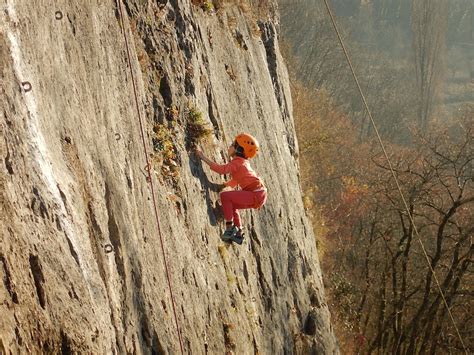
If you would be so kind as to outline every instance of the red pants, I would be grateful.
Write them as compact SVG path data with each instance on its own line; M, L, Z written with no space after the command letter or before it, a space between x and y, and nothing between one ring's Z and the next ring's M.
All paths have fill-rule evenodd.
M240 227L241 223L240 216L238 211L239 209L260 208L266 201L267 193L266 195L266 190L263 189L258 191L246 191L242 190L236 191L226 191L221 193L220 196L225 221L233 221L235 226Z

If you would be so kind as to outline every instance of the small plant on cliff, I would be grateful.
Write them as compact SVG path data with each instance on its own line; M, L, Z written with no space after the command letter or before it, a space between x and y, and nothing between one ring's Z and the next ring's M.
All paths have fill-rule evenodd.
M209 128L207 123L204 121L202 113L195 108L190 106L189 110L187 128L187 138L188 148L192 149L195 148L198 143L211 136L213 132L213 130Z
M224 339L226 351L226 355L228 353L232 353L235 351L236 347L235 341L231 335L231 331L234 329L234 325L230 323L225 322L223 323Z
M227 254L227 250L226 246L222 245L219 245L218 247L218 251L221 258L224 263L225 263L225 261Z
M163 176L171 178L175 183L179 175L179 167L176 161L176 149L170 132L167 127L161 124L156 124L153 128L154 133L152 139L154 153L152 155L154 166L160 168Z
M172 122L172 124L175 124L177 119L178 119L179 115L179 109L174 105L172 105L168 110L167 108L167 113L168 113L167 117L170 122Z
M172 141L170 132L164 125L160 124L156 124L153 128L154 136L153 134L152 140L153 144L153 148L155 152L161 152L163 159L165 162L175 158L174 146Z
M214 8L214 7L211 1L207 0L203 2L201 6L202 9L207 12L211 12Z
M193 5L198 6L203 10L206 12L210 12L214 10L214 6L211 0L192 0Z

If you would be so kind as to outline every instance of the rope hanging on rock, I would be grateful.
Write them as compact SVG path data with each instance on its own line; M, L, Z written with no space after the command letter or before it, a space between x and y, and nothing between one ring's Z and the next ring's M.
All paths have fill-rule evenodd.
M160 224L159 216L156 201L153 182L151 174L151 169L147 169L147 181L150 185L154 210L157 226L160 242L161 249L166 275L172 306L174 318L180 346L181 354L184 354L183 343L176 310L175 301L172 289L170 272L168 266ZM129 66L134 95L136 107L139 123L143 147L147 167L151 167L148 157L144 129L139 104L135 78L133 72L129 46L124 23L122 7L122 0L117 0L117 7L119 12L123 35L126 48L128 64Z

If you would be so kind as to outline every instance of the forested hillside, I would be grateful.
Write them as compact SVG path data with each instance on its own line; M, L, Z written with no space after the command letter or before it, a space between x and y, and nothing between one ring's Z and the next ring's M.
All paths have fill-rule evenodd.
M460 105L474 101L474 3L469 0L436 0L432 1L390 0L329 1L339 22L341 31L372 108L377 114L379 126L383 133L393 136L396 132L404 133L405 126L411 122L422 121L426 124L435 119L447 120ZM283 38L294 58L291 66L297 78L308 87L328 90L338 107L347 112L359 123L359 130L362 135L370 134L370 128L353 81L323 4L323 0L308 0L293 2L281 0L280 5ZM399 134L398 139L407 138Z
M378 140L322 0L307 0L290 3L282 0L280 4L282 35L293 83L293 95L306 209L311 216L318 238L325 281L330 293L330 310L334 316L342 353L390 353L411 354L473 353L474 276L473 272L474 196L474 2L467 0L404 0L328 1L384 145L386 156Z

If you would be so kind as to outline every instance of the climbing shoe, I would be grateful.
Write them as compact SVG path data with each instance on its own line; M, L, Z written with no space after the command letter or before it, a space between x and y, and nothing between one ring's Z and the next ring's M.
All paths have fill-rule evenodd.
M225 230L220 239L226 242L230 242L234 239L232 239L239 231L239 230L234 224L232 227Z
M237 233L231 237L231 240L236 243L240 245L243 243L244 235L244 234L241 229L238 229Z

